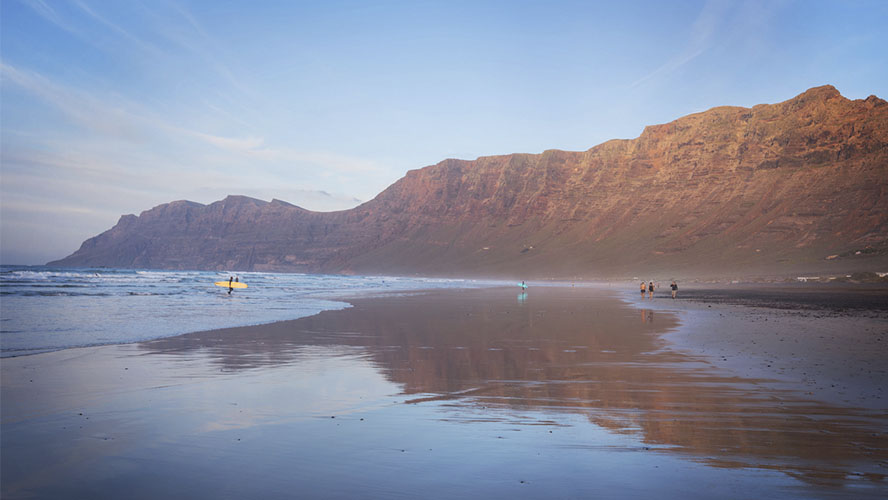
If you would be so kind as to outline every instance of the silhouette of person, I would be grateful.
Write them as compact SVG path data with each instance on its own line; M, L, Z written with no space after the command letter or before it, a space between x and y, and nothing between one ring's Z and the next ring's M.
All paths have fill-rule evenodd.
M677 292L678 287L676 282L674 279L670 285L672 292L671 291L672 299L675 299Z
M648 288L649 294L649 299L652 299L653 297L654 288L654 284L652 280L651 282L650 280Z
M228 294L230 295L233 290L232 283L232 279L234 278L230 276L229 281L229 287Z

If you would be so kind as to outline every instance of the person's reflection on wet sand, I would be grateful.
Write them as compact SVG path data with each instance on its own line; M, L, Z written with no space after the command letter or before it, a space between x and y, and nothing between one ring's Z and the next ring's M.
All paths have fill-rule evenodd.
M654 310L640 309L642 321L642 323L653 323L654 314Z

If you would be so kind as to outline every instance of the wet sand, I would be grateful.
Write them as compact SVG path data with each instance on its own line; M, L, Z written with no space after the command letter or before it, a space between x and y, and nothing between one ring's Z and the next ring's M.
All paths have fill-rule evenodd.
M672 300L668 289L656 292L653 300L643 300L624 292L624 299L638 308L678 313L682 320L683 327L665 336L674 349L700 357L713 366L743 377L769 380L772 386L799 390L809 397L839 405L888 410L888 289L877 286L844 287L843 286L753 286L681 289L677 300Z
M704 315L629 305L605 289L536 287L523 294L511 289L464 290L353 299L351 308L277 324L202 332L138 344L79 349L1 360L2 498L220 498L459 498L655 497L660 498L883 498L888 491L888 410L867 392L866 405L816 398L808 386L736 366L719 366L709 354L687 348L698 341ZM855 368L823 356L824 370L846 372ZM743 324L743 306L723 304L721 312L734 310ZM741 342L736 359L754 360ZM783 342L799 340L798 330L788 330ZM873 384L884 384L884 376L876 375Z

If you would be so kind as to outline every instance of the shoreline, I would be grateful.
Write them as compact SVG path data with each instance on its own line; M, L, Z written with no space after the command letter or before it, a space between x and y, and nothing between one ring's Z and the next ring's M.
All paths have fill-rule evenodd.
M877 410L888 410L888 369L883 361L888 358L888 297L860 297L856 288L843 297L841 291L823 294L823 290L745 287L741 290L721 288L680 288L676 300L671 299L669 288L652 299L640 299L629 291L620 292L622 300L636 308L679 313L681 327L662 336L675 350L702 358L711 366L741 377L760 380L767 386L795 391L807 397L833 404Z
M298 318L324 310L342 308L345 304L341 298L368 292L377 293L457 287L466 288L489 286L493 283L474 280L449 280L413 277L341 276L263 273L246 273L240 279L250 281L250 289L229 294L212 283L221 279L218 272L106 269L100 273L87 269L57 269L40 267L32 270L5 270L1 280L4 292L0 307L0 358L4 358L82 346L122 344L236 325L251 326Z
M143 343L189 335L206 331L220 330L225 328L218 328L209 330L197 330L185 332L172 333L150 338L80 345L50 348L23 349L10 351L6 350L0 350L0 360L11 359L42 355L73 350L118 346L137 345ZM345 304L341 307L324 309L294 318L286 319L276 319L254 323L235 325L227 328L246 328L259 327L284 322L293 321L318 314L325 311L335 311L345 309L352 306L347 299L323 299L334 304Z
M114 498L131 491L139 498L157 498L190 489L198 498L245 497L284 498L299 490L309 496L364 497L421 496L452 498L481 493L488 497L613 496L621 492L675 499L714 495L729 498L740 484L751 496L791 498L827 497L852 486L860 498L881 498L888 470L885 413L816 401L794 388L736 375L693 354L684 354L664 338L690 328L674 314L649 308L641 314L617 294L599 288L538 286L525 293L509 288L447 290L349 299L353 307L260 326L217 329L132 344L98 346L4 359L1 368L3 498L70 497Z
M734 295L731 287L681 289L676 300L671 300L668 288L654 300L640 299L632 292L608 283L542 283L532 288L591 290L610 294L628 306L643 311L652 310L676 314L677 325L659 334L665 348L698 358L709 366L778 389L792 391L827 403L876 410L888 410L888 369L883 362L888 356L888 301L874 309L859 306L846 308L848 302L838 301L838 306L823 307L799 306L799 300L774 301L766 307L753 302L761 302L761 294L771 294L775 288L743 287L743 300ZM202 336L213 337L225 332L235 332L236 336L256 328L278 329L295 322L354 307L355 301L439 294L441 289L374 291L340 295L334 299L344 307L326 309L297 318L189 332L143 340L68 347L24 354L2 355L0 359L9 360L57 355L61 358L77 357L108 348L130 348ZM513 290L510 286L493 286L484 290ZM800 293L821 292L805 288ZM479 288L457 289L467 291Z
M661 337L673 350L698 357L710 366L777 388L795 391L832 404L872 409L888 409L888 369L882 366L884 359L888 359L888 294L883 302L864 301L843 295L887 291L879 287L844 287L825 294L822 286L810 285L777 286L735 285L680 288L677 300L671 300L669 288L663 286L654 300L640 299L624 285L598 282L544 282L531 286L534 290L551 289L595 290L613 295L632 308L675 313L680 321L675 328L662 333ZM136 346L180 338L284 325L329 312L341 311L353 307L355 301L441 293L442 289L430 289L373 291L341 294L325 299L342 305L295 318L189 332L128 342L114 342L16 354L0 353L0 359L7 360L67 352L81 352L117 346ZM493 286L482 288L488 290L512 290L512 286ZM864 364L855 370L846 369L856 363ZM468 292L479 288L456 289Z

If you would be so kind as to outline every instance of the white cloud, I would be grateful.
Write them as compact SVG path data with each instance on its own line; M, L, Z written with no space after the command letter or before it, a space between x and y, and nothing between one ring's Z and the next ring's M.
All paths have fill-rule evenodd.
M253 151L264 144L264 139L257 137L236 138L230 137L225 137L194 131L182 130L183 133L192 135L205 141L219 148L239 153L248 153Z
M109 105L107 99L99 99L87 93L57 84L39 73L20 69L4 62L0 62L0 77L55 107L74 122L91 130L117 139L140 140L144 133L145 119L131 112L124 105Z
M89 215L103 214L103 212L94 209L88 206L78 205L54 204L50 204L35 202L8 200L4 199L1 205L5 213L16 212L22 212L31 214L64 215L76 214Z
M169 141L180 141L182 137L193 137L213 146L242 156L251 161L250 167L255 170L264 168L262 162L287 165L293 168L307 168L349 173L373 173L383 170L376 162L346 155L320 151L302 151L285 147L269 147L263 138L254 136L238 137L228 137L185 128L155 115L138 104L120 99L110 103L106 97L99 98L87 92L60 85L37 73L21 69L0 61L0 76L55 107L76 123L111 140L122 140L140 143L163 136ZM70 166L75 162L67 161Z
M383 171L381 167L374 161L350 156L326 152L313 152L299 151L288 148L264 148L250 151L250 154L258 158L282 163L295 164L306 164L318 168L322 171L331 171L350 173L371 173Z
M706 3L692 26L688 43L682 50L656 69L638 79L629 86L633 88L651 81L655 81L668 76L706 52L710 47L713 36L724 21L730 6L725 0L711 0Z
M163 56L163 52L154 46L135 36L118 25L112 22L105 17L101 15L82 1L73 1L76 6L95 20L135 46L144 52L153 56Z
M54 8L42 0L22 0L24 4L29 7L44 19L57 26L67 32L80 36L81 32L70 23L64 20Z
M348 173L369 173L380 172L384 169L374 161L356 157L328 152L308 151L302 151L284 147L280 148L264 147L266 141L262 138L250 136L246 137L227 137L214 135L201 132L179 129L179 132L196 137L214 146L243 156L252 161L257 160L268 163L289 165L294 167L305 166L324 171L332 171Z

